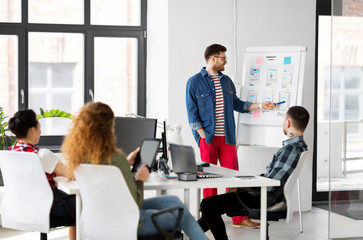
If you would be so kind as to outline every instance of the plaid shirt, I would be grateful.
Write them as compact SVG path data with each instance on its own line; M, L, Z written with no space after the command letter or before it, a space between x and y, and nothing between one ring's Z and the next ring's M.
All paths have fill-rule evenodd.
M279 149L277 153L275 154L271 163L267 166L265 175L263 176L268 178L280 180L281 184L279 187L268 187L268 195L273 198L281 201L283 196L283 188L288 178L295 168L299 160L300 156L303 152L307 150L307 146L302 136L299 136L283 141L283 147Z
M29 152L34 152L34 153L38 154L39 148L33 146L33 145L26 143L21 142L17 142L17 144L9 148L11 149L8 150L12 151ZM49 183L52 189L53 189L55 185L54 182L54 177L56 177L56 174L54 173L51 174L45 173Z

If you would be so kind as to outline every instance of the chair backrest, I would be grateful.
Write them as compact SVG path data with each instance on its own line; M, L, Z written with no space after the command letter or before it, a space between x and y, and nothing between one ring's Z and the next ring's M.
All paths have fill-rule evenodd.
M34 153L10 151L0 151L0 167L2 172L4 183L4 187L5 191L1 207L1 214L2 226L5 228L10 228L28 231L36 231L45 233L49 233L49 228L50 220L49 216L53 200L53 193L42 167L39 157Z
M302 168L309 158L310 157L310 153L311 152L307 151L301 154L300 158L296 167L292 173L287 180L284 186L284 196L286 201L287 209L286 222L288 223L291 221L293 213L293 198L294 190L297 184L298 179L301 172Z
M130 240L137 239L137 231L139 219L139 209L129 190L121 171L116 166L103 165L81 164L74 172L80 191L82 202L82 208L80 224L82 239L89 239L99 240L107 239Z

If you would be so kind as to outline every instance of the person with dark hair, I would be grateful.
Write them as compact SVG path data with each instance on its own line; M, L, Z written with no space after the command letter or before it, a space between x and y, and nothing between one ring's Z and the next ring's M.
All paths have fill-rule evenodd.
M283 132L289 138L283 142L283 147L278 150L273 157L272 161L266 168L266 173L261 175L265 177L280 180L280 186L276 187L269 187L267 190L267 207L270 207L284 200L283 189L288 178L296 167L302 153L307 150L307 146L303 138L304 131L309 121L309 114L307 110L300 106L294 106L289 109L284 117L283 126ZM228 239L224 223L222 219L221 215L230 212L235 212L242 208L243 208L240 199L245 205L251 209L255 209L260 208L260 191L243 191L243 189L233 188L235 189L229 189L228 193L203 199L200 206L202 214L202 218L198 221L205 231L210 229L216 240L224 240Z
M33 110L29 109L25 110L21 110L15 113L13 117L9 120L8 124L10 131L17 137L17 143L8 150L12 151L33 152L39 155L42 166L53 192L54 198L50 214L50 219L69 219L75 222L75 196L69 196L56 188L54 181L54 177L59 176L64 176L70 179L74 179L73 174L69 174L66 166L59 160L55 154L46 149L40 149L34 146L34 145L38 143L40 137L41 131L40 125ZM76 229L74 225L69 228L69 240L76 240Z
M277 105L270 101L266 101L262 103L254 103L246 101L242 101L237 97L235 85L230 78L222 73L225 69L225 65L227 64L226 47L219 44L212 44L206 48L204 55L207 65L201 69L201 71L190 78L187 83L186 88L186 103L189 123L194 137L199 146L201 159L204 162L215 164L219 161L220 165L227 168L238 170L238 164L235 129L234 111L245 113L259 109L273 109ZM233 217L232 219L234 226L252 228L258 227L260 223L255 223L244 217ZM217 195L217 188L203 189L203 198Z
M69 171L73 172L80 164L84 163L108 165L113 165L119 168L135 201L138 205L140 209L140 226L138 230L138 237L147 237L159 234L152 221L151 215L159 210L170 207L176 206L183 207L183 212L180 227L191 239L206 240L208 239L206 235L185 206L177 196L163 196L143 199L143 191L144 181L149 178L150 173L146 165L142 165L137 171L134 177L130 169L134 164L135 159L141 148L138 148L127 156L122 151L116 147L116 138L114 132L114 124L115 118L112 109L106 104L99 102L91 102L83 106L78 116L73 118L73 125L68 135L66 136L62 146L62 151L68 161ZM162 228L167 231L171 231L175 224L177 214L175 210L172 214L163 214L158 217L157 221Z

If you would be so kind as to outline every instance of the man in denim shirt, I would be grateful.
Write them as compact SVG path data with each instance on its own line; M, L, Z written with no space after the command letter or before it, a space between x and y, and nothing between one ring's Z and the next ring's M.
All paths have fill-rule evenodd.
M256 103L241 101L236 95L236 90L234 84L230 78L222 73L225 69L227 63L226 50L224 46L218 44L214 44L207 47L204 54L207 66L189 79L186 88L186 100L188 119L195 139L199 146L202 161L214 164L219 160L221 166L232 169L238 170L238 165L234 116L234 110L243 113L258 109L272 109L277 106L268 100L262 103ZM233 217L233 224L236 226L257 227L259 224L252 222L244 217ZM203 189L203 194L204 198L217 195L217 188L210 188L208 189Z

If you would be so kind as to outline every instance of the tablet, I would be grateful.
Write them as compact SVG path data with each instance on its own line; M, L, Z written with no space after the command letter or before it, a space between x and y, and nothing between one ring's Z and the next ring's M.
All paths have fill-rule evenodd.
M134 166L133 167L133 171L135 172L144 164L146 164L150 171L156 160L156 155L158 151L161 140L159 139L144 139L141 146L141 149L138 155L135 160Z

